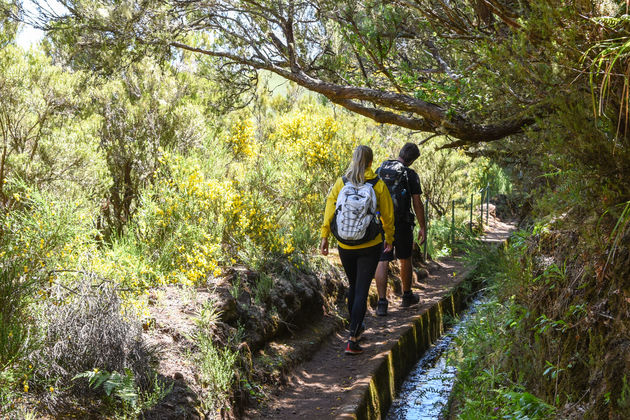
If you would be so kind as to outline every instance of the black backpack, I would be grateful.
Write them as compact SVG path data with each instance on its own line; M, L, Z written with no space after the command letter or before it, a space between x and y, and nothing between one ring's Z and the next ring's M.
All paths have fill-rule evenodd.
M393 202L394 208L394 212L396 220L406 220L411 207L411 196L409 192L407 169L404 164L397 160L388 160L383 162L376 172L379 177L387 186Z

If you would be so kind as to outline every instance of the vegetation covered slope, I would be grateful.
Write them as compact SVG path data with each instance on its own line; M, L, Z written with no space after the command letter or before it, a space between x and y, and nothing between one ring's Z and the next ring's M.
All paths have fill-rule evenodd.
M458 147L471 157L489 157L511 175L532 234L520 260L525 276L514 281L512 294L522 308L506 366L539 397L559 407L581 407L586 417L621 417L627 411L628 351L630 203L629 62L630 24L627 1L602 1L351 1L135 2L61 1L69 9L32 16L50 32L45 51L58 66L36 64L44 58L23 56L10 45L13 32L12 17L25 18L11 1L2 4L3 102L2 204L6 215L2 235L8 256L5 279L36 278L36 283L19 280L28 301L49 279L50 268L92 272L140 290L147 285L206 278L233 261L266 268L269 254L299 265L312 247L317 208L332 176L345 166L342 155L360 140L385 145L381 157L396 147L400 135L341 113L329 101L380 122L447 136L422 139L439 146ZM259 106L257 69L269 70L326 97L326 102L312 96L310 108L294 107L295 97ZM21 303L1 316L19 320L28 309ZM251 103L251 107L221 118L221 111ZM28 337L27 330L7 331L7 337ZM50 207L51 198L61 192L66 199ZM31 236L45 227L51 236ZM22 372L6 380L14 387ZM296 160L280 161L279 152ZM15 360L13 355L2 362L6 367ZM82 238L94 238L87 248Z
M162 353L150 345L158 335L175 336L183 348L174 363L193 367L185 379L186 394L203 414L233 416L231 406L259 398L266 371L251 372L251 356L275 335L331 308L343 291L340 277L315 252L325 197L332 182L346 167L353 148L360 143L372 145L379 161L393 154L407 138L406 132L376 125L278 80L259 82L248 103L234 102L207 75L214 70L188 56L175 63L160 64L147 57L109 78L55 63L62 55L51 43L48 54L36 48L26 52L15 45L13 33L7 33L8 42L0 48L0 296L0 403L2 416L16 418L49 416L138 417L163 400L175 399L183 390L159 369ZM493 172L501 172L486 159L474 161L460 153L443 151L439 160L423 158L420 170L433 209L444 209L452 199L467 197ZM155 312L167 313L174 299L180 311L166 321L186 325L159 325ZM432 241L436 250L442 250L449 230L443 228ZM462 208L458 215L460 222L466 214ZM269 375L276 368L270 360Z

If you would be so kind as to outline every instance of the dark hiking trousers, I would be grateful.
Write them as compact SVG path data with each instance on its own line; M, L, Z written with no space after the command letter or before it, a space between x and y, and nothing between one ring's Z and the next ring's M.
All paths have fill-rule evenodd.
M350 315L350 336L356 337L359 329L363 321L367 307L367 299L371 282L374 276L383 248L382 243L371 247L356 249L350 249L338 248L341 261L349 281L348 300L348 311Z

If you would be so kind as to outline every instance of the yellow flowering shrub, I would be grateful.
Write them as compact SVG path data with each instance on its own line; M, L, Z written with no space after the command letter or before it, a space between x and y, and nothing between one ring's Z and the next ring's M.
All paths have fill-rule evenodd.
M4 186L14 201L6 211L0 213L0 260L19 261L25 274L39 277L41 282L47 281L48 273L61 272L56 275L63 277L63 271L74 269L76 260L90 244L94 234L89 217L83 203L76 201L59 200L28 186L21 181L11 180Z
M240 256L246 243L275 254L290 254L294 249L291 239L280 234L276 208L234 179L218 179L208 178L198 163L180 156L164 153L160 159L161 165L155 176L155 184L144 191L141 208L136 217L133 228L138 246L143 249L143 253L157 269L154 280L157 284L175 283L184 284L195 284L220 275L222 266L234 263Z
M245 158L255 156L255 147L254 128L252 122L248 119L239 119L231 126L226 142L233 155L237 158Z
M74 262L85 250L84 244L90 242L90 228L80 203L58 200L51 195L43 193L12 177L4 186L4 192L13 199L5 202L6 206L0 207L0 325L0 367L27 370L19 366L26 359L37 344L37 327L34 315L40 303L56 305L64 304L50 292L56 287L71 287L70 272L77 270ZM29 390L28 377L22 383L24 392Z
M286 228L290 233L294 246L299 243L299 247L303 252L316 241L327 192L336 177L341 175L349 163L352 151L360 141L344 131L339 119L329 112L309 105L303 109L279 116L273 125L270 140L271 146L267 152L276 162L277 179L274 186L278 196L276 203L285 203L284 208L286 212ZM296 242L296 233L299 237Z
M182 156L175 156L165 153L160 159L161 165L156 173L154 185L143 192L141 209L136 216L134 230L138 246L144 249L144 253L152 263L157 263L158 270L157 279L159 284L172 283L193 284L211 275L220 275L219 262L221 258L220 244L222 233L221 228L231 216L232 208L238 197L233 188L231 182L206 179L198 166L189 165Z
M331 115L319 112L311 107L307 107L306 109L287 114L279 118L275 125L271 140L275 143L276 151L285 156L286 161L298 161L302 166L301 170L309 172L322 171L335 171L347 164L355 142L347 140L344 136L338 135L340 128L338 121ZM286 175L295 175L291 173Z

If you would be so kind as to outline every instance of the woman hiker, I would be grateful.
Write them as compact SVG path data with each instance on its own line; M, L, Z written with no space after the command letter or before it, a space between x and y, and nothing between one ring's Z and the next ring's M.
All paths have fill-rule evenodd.
M337 179L327 198L323 224L321 230L320 252L324 255L328 254L328 236L332 232L339 242L338 249L341 261L349 281L348 302L348 309L350 316L350 336L345 349L345 354L361 354L363 350L358 343L359 336L363 331L363 320L366 312L368 292L378 263L383 251L391 252L394 235L394 216L392 200L387 186L379 179L371 168L374 153L368 146L360 145L354 151L351 163L345 175Z

